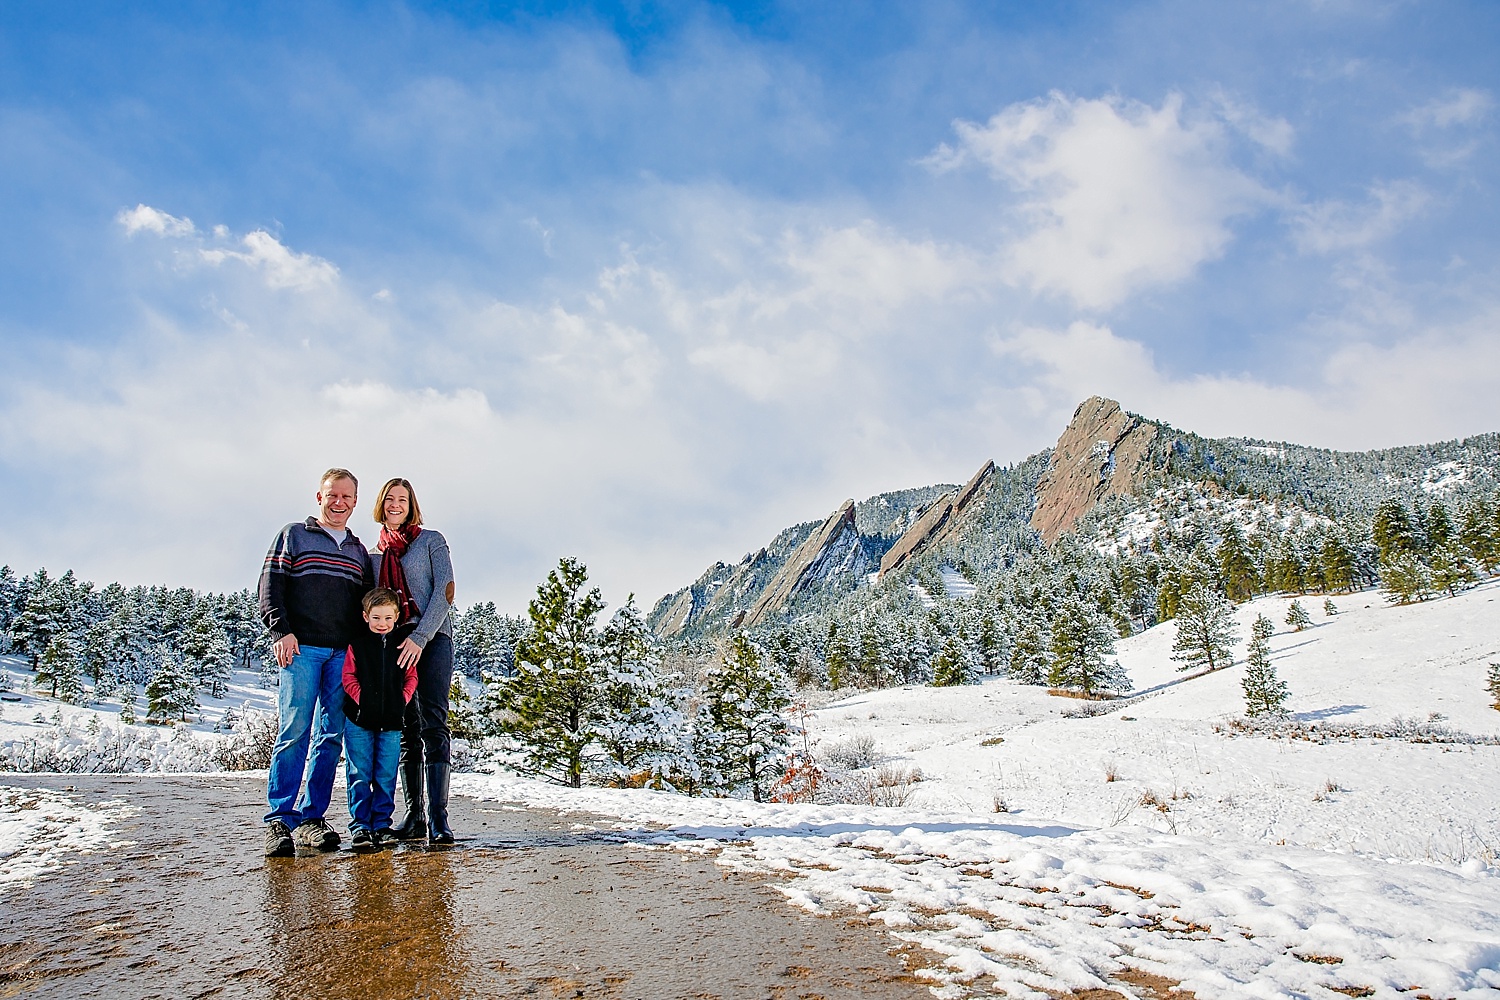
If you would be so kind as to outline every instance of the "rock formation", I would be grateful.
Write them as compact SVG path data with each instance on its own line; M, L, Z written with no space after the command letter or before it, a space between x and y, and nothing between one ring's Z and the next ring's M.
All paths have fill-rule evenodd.
M1055 446L1047 470L1038 484L1036 507L1030 523L1050 545L1104 497L1129 493L1140 485L1149 469L1150 450L1159 432L1158 426L1123 411L1117 402L1095 396L1081 403Z
M846 501L813 532L786 561L742 620L734 622L734 626L753 627L778 610L810 584L834 572L859 572L863 567L857 564L863 554L862 540L855 525L855 502L851 499Z
M988 461L964 486L938 499L901 536L882 558L880 564L881 576L903 565L917 553L951 534L960 522L960 516L980 492L981 487L987 482L995 467L993 461Z

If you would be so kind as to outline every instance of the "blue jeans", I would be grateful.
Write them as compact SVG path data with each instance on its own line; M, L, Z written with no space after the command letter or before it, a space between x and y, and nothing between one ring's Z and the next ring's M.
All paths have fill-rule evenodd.
M350 722L345 729L344 737L348 799L351 821L350 829L381 830L391 827L394 808L394 794L398 767L401 735L399 731L372 731Z
M278 819L294 829L301 823L322 818L326 813L340 756L345 720L343 710L342 672L346 650L304 645L288 666L282 670L278 692L279 729L268 774L266 823Z

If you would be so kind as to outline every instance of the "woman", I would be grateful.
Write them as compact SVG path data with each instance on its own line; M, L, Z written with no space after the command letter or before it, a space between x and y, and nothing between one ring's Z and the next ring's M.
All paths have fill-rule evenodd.
M422 527L422 516L414 490L407 480L395 477L384 484L375 502L374 518L382 524L379 547L378 585L396 591L401 598L403 620L416 620L417 626L401 644L398 663L405 669L416 663L418 679L416 693L408 708L401 737L400 780L407 813L394 835L401 840L417 840L426 836L431 845L448 845L455 841L446 815L451 766L448 715L453 666L452 615L454 580L448 545L440 533ZM424 775L426 811L424 818Z

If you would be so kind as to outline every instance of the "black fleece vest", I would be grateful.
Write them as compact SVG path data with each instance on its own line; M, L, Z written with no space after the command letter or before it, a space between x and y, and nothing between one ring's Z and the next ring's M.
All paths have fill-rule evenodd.
M407 624L383 636L375 634L366 627L362 628L352 643L348 655L354 656L354 672L361 692L358 704L345 692L344 711L348 721L370 731L398 731L402 729L406 705L403 696L406 673L397 663L400 643L411 634L412 627Z

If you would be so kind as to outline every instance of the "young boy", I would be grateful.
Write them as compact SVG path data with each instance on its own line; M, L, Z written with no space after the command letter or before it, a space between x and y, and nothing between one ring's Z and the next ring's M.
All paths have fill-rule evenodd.
M348 647L343 667L344 711L347 722L344 736L352 850L359 852L372 851L395 841L390 829L400 746L400 734L406 707L417 685L416 669L404 670L398 665L398 652L401 641L414 623L398 627L400 612L398 595L387 588L374 588L361 601L366 626Z

